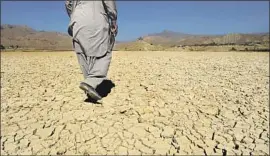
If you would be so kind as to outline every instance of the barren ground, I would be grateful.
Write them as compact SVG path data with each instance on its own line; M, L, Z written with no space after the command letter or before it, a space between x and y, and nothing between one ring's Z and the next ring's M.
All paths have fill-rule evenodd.
M197 52L114 52L113 58L108 77L112 80L115 86L107 96L98 105L83 101L87 98L78 87L82 77L74 52L52 53L17 53L1 53L1 154L44 154L64 154L68 155L75 154L150 154L203 155L219 155L223 154L236 155L265 155L269 154L269 53Z

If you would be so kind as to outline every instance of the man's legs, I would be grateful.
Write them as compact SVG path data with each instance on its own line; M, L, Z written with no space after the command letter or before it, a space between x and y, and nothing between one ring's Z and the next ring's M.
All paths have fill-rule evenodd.
M87 58L87 57L83 51L82 48L78 42L74 41L74 47L78 60L78 62L83 73L84 79L84 81L81 81L89 85L95 89L104 79L106 79L110 64L112 56L112 52L107 52L104 56L92 58L90 62L90 57Z
M78 61L80 67L84 77L84 79L86 79L88 74L88 70L87 69L89 68L87 63L87 59L81 47L78 42L74 41L73 42L73 47L75 51Z
M110 64L112 56L112 54L111 52L107 52L104 56L98 57L94 59L92 68L90 69L89 74L88 74L83 82L87 83L88 84L94 88L96 89L97 86L102 83L102 81L106 79Z

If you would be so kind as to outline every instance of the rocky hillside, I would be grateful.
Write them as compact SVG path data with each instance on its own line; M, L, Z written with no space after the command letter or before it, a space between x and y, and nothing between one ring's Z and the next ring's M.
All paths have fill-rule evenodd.
M145 41L153 44L166 45L202 45L213 44L217 45L230 44L240 45L245 44L254 44L258 43L261 44L269 42L269 33L248 34L236 34L216 35L194 35L175 32L164 30L164 31L160 33L150 34L143 37L141 38Z
M31 28L27 26L15 25L1 25L1 43L5 48L9 48L9 47L13 48L26 49L49 50L69 50L72 48L71 39L68 35L63 33L55 32L38 31Z
M148 49L157 50L165 50L188 51L186 50L195 51L203 51L208 50L213 51L211 50L218 51L228 51L235 48L238 50L245 50L247 49L253 51L269 51L269 33L245 34L236 34L214 35L195 35L176 32L165 30L162 32L153 34L149 34L145 36L139 37L137 41L126 43L120 43L116 46L115 50L133 50L135 46L137 50L141 50L145 49L144 45L147 45Z

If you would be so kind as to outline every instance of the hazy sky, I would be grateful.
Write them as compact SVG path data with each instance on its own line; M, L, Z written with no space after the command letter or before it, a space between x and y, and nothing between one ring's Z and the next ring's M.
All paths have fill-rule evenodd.
M244 2L238 1L189 1L191 2L183 1L117 1L119 24L119 33L117 39L120 40L130 40L135 39L142 35L145 35L149 33L161 32L165 29L179 32L197 34L215 34L232 33L236 32L240 33L269 32L269 2L265 1L248 1ZM64 1L6 1L1 3L1 24L20 24L27 25L35 29L40 30L55 31L66 32L69 20L64 7Z

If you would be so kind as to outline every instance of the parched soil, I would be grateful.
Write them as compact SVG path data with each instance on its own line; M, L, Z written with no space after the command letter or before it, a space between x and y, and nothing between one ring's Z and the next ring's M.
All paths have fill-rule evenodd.
M269 53L201 52L114 52L108 78L115 84L110 93L98 103L84 102L86 96L78 87L83 77L78 64L76 56L73 52L53 53L48 52L42 53L14 53L1 53L1 154L23 155L27 154L58 155L110 154L174 155L269 155Z

